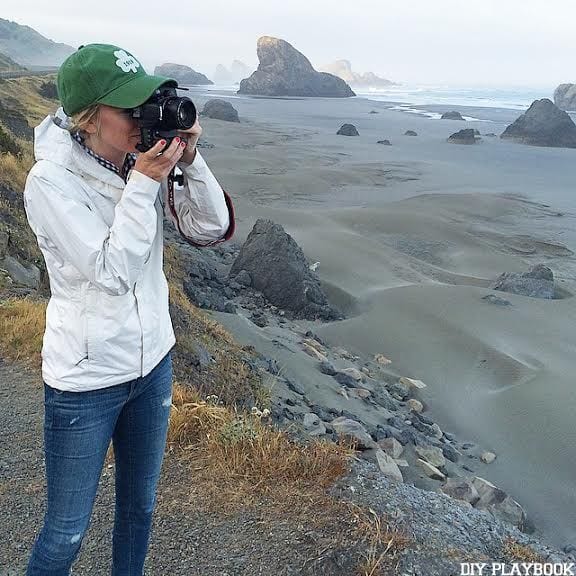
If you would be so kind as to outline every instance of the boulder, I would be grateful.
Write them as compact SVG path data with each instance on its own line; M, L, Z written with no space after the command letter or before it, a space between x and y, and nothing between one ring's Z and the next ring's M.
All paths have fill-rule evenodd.
M447 140L449 143L464 144L474 144L481 139L475 135L474 129L465 129L457 132L451 135Z
M432 479L439 480L445 480L446 476L439 470L434 466L426 461L419 458L416 462L417 464L422 470L426 475Z
M336 76L323 72L317 72L305 56L284 40L268 36L264 36L258 39L257 48L257 54L259 61L258 69L248 78L242 79L238 93L271 96L350 97L356 95L346 82Z
M408 400L407 405L410 410L417 413L421 413L423 410L423 404L418 400L412 398Z
M422 389L426 388L426 384L420 380L410 378L406 377L402 377L399 379L399 383L405 385L409 387L418 389Z
M344 374L346 374L352 377L355 381L359 382L365 380L365 375L360 371L356 368L352 367L347 367L349 368L344 368L338 371Z
M375 354L374 359L377 363L383 366L384 366L388 365L392 363L392 361L380 353L376 353L378 354Z
M356 421L344 416L342 416L332 420L331 424L337 434L345 438L354 441L359 449L367 449L378 448L377 444L366 430L363 425Z
M396 411L398 408L397 404L390 394L386 389L383 384L379 383L375 387L373 391L373 397L376 403L390 411Z
M331 376L337 375L337 371L335 367L328 361L322 361L319 365L319 370L324 374Z
M530 269L529 271L521 274L515 273L504 273L500 275L492 285L492 289L536 298L549 299L553 299L555 295L555 291L554 278L552 270L546 266L539 264Z
M247 271L251 279L251 286L262 293L273 305L292 311L297 318L334 320L343 317L328 301L315 274L310 270L305 255L291 236L285 232L282 226L269 220L258 219L240 251L230 270L231 279L243 270Z
M363 388L354 388L347 391L350 398L365 399L363 400L370 398L372 395L371 391L367 389Z
M417 132L416 132L412 130L407 130L405 133L406 136L417 136Z
M525 527L527 518L525 513L521 506L502 490L498 488L488 481L480 477L473 477L472 484L476 489L480 497L474 506L478 509L487 510L497 517L516 526L521 529Z
M441 449L437 447L433 446L416 446L415 450L418 455L427 462L438 468L443 466L446 464L446 460Z
M315 359L323 363L328 361L325 355L316 348L311 346L307 343L303 341L302 346L303 350L310 356Z
M576 111L576 84L566 83L568 84L562 84L557 87L554 93L554 104L560 109L566 111Z
M382 439L378 441L378 444L383 451L393 458L396 459L400 458L404 450L403 446L396 438L392 437L388 437Z
M441 119L457 120L464 121L465 121L460 112L456 111L450 111L443 114L442 113Z
M377 141L378 144L387 145L387 146L391 146L391 144L390 140L386 139L382 140Z
M316 414L312 413L308 413L304 415L303 424L305 429L310 436L318 436L322 435L326 433L326 428L324 424L321 420Z
M538 146L576 148L576 126L568 114L556 106L548 99L535 100L528 110L502 132L501 138L513 140L520 143Z
M492 462L496 459L496 455L494 453L487 451L486 451L481 454L480 458L484 463L488 464Z
M403 477L398 465L393 458L380 449L376 450L376 459L379 467L384 476L388 478L394 482L403 482Z
M440 490L452 498L465 501L474 506L479 501L480 497L476 488L468 478L462 478L448 478L445 484L440 487Z
M359 136L359 134L357 128L352 124L343 124L337 132L337 135L352 136Z
M184 65L172 63L166 63L155 67L154 74L174 79L181 85L185 86L198 85L213 85L212 81L208 79L205 75L195 71L191 67Z
M240 122L237 110L227 101L220 99L212 99L206 102L201 113L202 116L206 116L210 118L232 122Z
M17 284L37 290L40 286L40 270L33 264L27 263L27 266L23 265L18 259L7 254L4 258L0 259L0 269L5 270L12 280Z

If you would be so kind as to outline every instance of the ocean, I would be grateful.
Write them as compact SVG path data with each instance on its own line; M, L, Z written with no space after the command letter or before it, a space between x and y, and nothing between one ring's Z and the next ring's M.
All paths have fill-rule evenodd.
M431 105L452 105L456 106L500 108L519 110L526 110L534 100L545 98L553 99L554 86L537 88L525 87L520 88L516 87L452 87L439 85L433 86L421 86L399 85L385 88L361 89L356 87L355 91L358 96L377 101L397 102L422 106Z
M446 106L467 107L471 109L492 109L522 111L527 110L534 100L545 98L553 99L554 86L536 87L458 87L442 85L410 85L406 84L381 88L363 88L353 87L358 98L366 99L378 102L387 102L392 104L391 109L426 117L436 120L441 118L441 111L427 108L431 107ZM191 87L192 91L210 97L224 97L230 99L244 99L252 96L237 95L238 85L210 85ZM469 121L475 121L480 119L474 116L468 116L463 111L463 117Z

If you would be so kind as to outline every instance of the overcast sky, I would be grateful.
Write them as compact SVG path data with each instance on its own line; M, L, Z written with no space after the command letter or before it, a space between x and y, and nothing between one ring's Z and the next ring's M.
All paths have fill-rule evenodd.
M283 38L308 57L315 67L339 59L349 59L357 72L371 71L398 82L459 86L474 85L549 87L564 82L576 82L576 65L573 48L573 31L576 14L576 0L363 0L243 0L239 2L221 0L170 2L144 0L138 3L119 0L100 0L92 5L75 0L3 0L0 17L28 25L53 40L75 46L92 42L114 43L130 50L151 73L155 65L168 61L186 64L211 77L218 62L228 66L235 57L256 68L256 41L261 34Z

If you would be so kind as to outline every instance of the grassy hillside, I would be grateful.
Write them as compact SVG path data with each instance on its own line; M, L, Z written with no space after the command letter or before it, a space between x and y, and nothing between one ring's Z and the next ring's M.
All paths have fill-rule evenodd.
M24 266L35 265L40 269L46 289L46 279L43 274L44 264L34 236L27 223L22 197L26 176L33 163L33 128L49 113L56 109L57 104L54 100L41 96L39 92L48 79L36 77L24 77L15 79L0 79L0 262L6 255L15 258ZM9 287L11 283L6 273L0 269L0 290Z

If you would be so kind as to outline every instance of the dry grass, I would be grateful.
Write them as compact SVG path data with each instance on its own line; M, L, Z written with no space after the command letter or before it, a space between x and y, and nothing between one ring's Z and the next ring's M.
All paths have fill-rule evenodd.
M27 175L33 164L34 160L31 151L29 150L30 146L23 145L23 153L19 156L15 156L9 153L0 154L0 184L17 191L22 192L25 184Z
M290 440L287 434L272 427L265 421L266 413L242 413L227 407L202 400L197 391L175 384L169 432L169 443L172 449L178 449L190 463L194 472L196 486L204 486L205 494L212 504L222 503L229 508L234 502L246 505L259 497L271 494L301 494L316 490L321 491L348 471L348 458L353 452L349 446L320 441L313 442L308 445L301 445Z
M367 510L351 504L350 508L358 527L358 533L367 547L363 561L358 568L358 576L380 576L390 573L399 552L409 546L410 540L406 535L392 528L387 522L385 517L378 514L372 509Z
M37 125L42 121L46 115L55 112L59 104L53 100L47 99L40 95L39 91L43 83L50 80L55 80L56 75L47 75L42 77L38 76L21 77L10 79L3 79L0 83L0 101L5 106L21 112L26 118L31 128Z
M283 524L291 523L301 529L322 534L323 549L310 562L320 561L326 551L345 551L359 559L357 576L381 576L391 574L399 553L410 544L409 538L399 531L392 529L385 519L374 512L328 495L326 490L349 471L349 461L354 452L350 445L319 441L302 444L292 441L287 434L272 427L258 414L239 413L230 408L202 399L197 392L175 383L169 431L169 449L189 470L190 481L181 482L178 494L170 492L180 509L204 509L227 515L250 509L257 510L262 521L266 517L272 522L281 517Z
M511 562L542 563L544 563L546 560L531 548L521 544L509 537L504 540L502 547L502 554Z
M46 305L44 301L25 298L23 299L11 299L4 301L0 301L0 348L2 355L8 359L39 367L41 363L40 353L42 345L42 340L45 327L45 315Z

